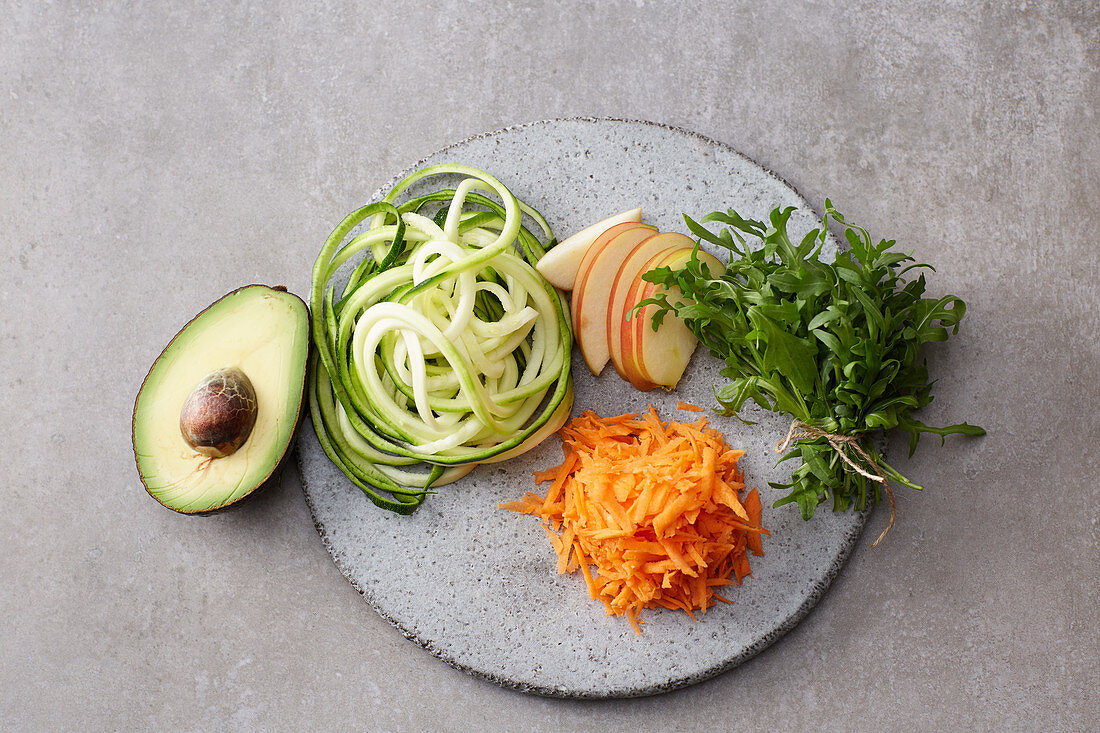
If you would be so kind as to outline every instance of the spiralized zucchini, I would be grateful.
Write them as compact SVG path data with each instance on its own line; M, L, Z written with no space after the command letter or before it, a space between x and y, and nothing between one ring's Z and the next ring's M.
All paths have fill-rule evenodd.
M414 512L431 488L457 480L481 463L505 460L527 451L563 425L572 408L572 383L570 371L571 327L563 297L532 266L554 242L548 222L490 175L463 165L440 165L421 169L398 183L381 201L362 207L345 218L327 240L316 261L312 275L311 304L314 345L309 391L312 423L326 455L378 506L403 514ZM412 184L441 175L467 176L457 187L396 202ZM535 222L544 241L523 226L523 213ZM350 269L352 274L337 298L335 281Z

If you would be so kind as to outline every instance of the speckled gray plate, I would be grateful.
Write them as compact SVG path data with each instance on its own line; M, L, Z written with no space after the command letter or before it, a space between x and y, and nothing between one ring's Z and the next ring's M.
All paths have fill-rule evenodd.
M516 461L480 467L457 484L443 487L412 516L402 517L375 508L326 458L307 419L298 442L299 465L306 498L322 540L341 571L374 608L412 640L455 667L506 686L543 695L585 698L641 696L686 686L732 668L768 646L797 623L821 597L847 557L866 520L864 513L833 514L824 506L811 523L803 522L792 505L774 509L769 505L782 495L767 483L789 478L792 462L777 468L772 447L788 430L786 419L752 410L746 416L759 423L748 427L735 419L709 416L731 444L747 451L741 462L750 486L759 487L765 504L764 522L774 536L765 540L765 557L752 559L753 576L730 591L734 604L718 604L695 622L679 611L645 611L642 636L636 636L624 618L606 616L602 605L588 598L581 575L557 575L553 552L535 518L496 509L497 504L536 489L531 472L561 462L560 441L555 437ZM819 221L804 200L787 184L725 145L683 130L644 122L570 118L512 127L459 142L412 166L402 176L423 165L450 162L468 164L491 172L518 196L542 212L560 237L622 210L642 204L645 220L663 230L684 230L681 211L698 216L732 206L743 214L762 219L777 204L797 206L791 229L801 235ZM575 414L588 407L604 414L644 410L652 401L664 419L696 419L695 413L677 413L677 399L712 407L711 384L722 382L718 362L700 349L677 393L638 393L609 369L594 379L575 353Z

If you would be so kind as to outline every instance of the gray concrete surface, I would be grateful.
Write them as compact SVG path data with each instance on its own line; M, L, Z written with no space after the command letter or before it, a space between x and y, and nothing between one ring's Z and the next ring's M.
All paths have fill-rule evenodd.
M303 11L297 3L4 3L0 12L0 454L6 474L0 544L0 728L15 730L499 729L504 730L1095 730L1100 724L1100 528L1097 523L1100 368L1100 16L1094 3L638 3L387 3L370 10L332 1ZM899 467L928 488L899 495L900 522L883 547L860 546L823 603L785 639L746 665L707 683L656 698L580 703L529 697L467 677L409 643L367 606L338 572L316 536L293 469L260 499L209 519L174 516L144 495L132 462L129 435L133 393L166 340L201 307L242 283L280 283L305 294L314 254L335 221L403 166L458 138L514 123L573 114L642 118L683 126L728 143L785 177L817 207L828 196L851 217L940 267L932 289L962 295L970 309L959 338L929 354L938 383L928 422L971 420L991 430L983 440L929 444Z

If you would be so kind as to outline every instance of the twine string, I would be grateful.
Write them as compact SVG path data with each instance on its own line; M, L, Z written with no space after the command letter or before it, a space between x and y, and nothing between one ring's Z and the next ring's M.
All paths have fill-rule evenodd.
M862 433L848 435L828 432L794 418L786 437L777 443L774 449L776 453L784 453L793 441L804 438L825 438L838 456L856 472L864 477L879 483L884 487L889 500L891 513L888 525L871 545L872 548L878 545L886 536L893 526L896 518L896 504L892 489L883 470L867 453L860 444ZM850 446L875 473L870 473L860 466L848 456L844 446Z

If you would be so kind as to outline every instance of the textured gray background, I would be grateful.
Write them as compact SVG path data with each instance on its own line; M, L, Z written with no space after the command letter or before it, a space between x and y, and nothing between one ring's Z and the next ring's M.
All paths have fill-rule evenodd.
M370 11L334 2L303 13L295 3L85 4L4 3L0 8L0 455L6 474L0 548L0 727L13 729L264 728L643 730L752 727L758 729L1096 729L1100 698L1100 528L1097 523L1100 366L1100 122L1100 15L1092 2L663 4L634 3L391 3ZM986 439L929 444L899 468L928 485L924 495L899 494L900 523L882 547L860 546L824 601L795 631L747 665L695 688L643 700L578 703L524 696L465 676L412 645L370 609L337 571L315 533L293 469L263 496L234 512L200 520L167 513L141 491L128 445L133 393L166 340L201 307L242 283L280 283L305 294L313 256L334 222L402 167L458 138L518 122L573 114L642 118L684 126L730 144L787 179L818 208L828 196L851 217L940 267L932 289L960 294L971 307L959 338L929 354L939 381L928 422L977 421L991 430Z

